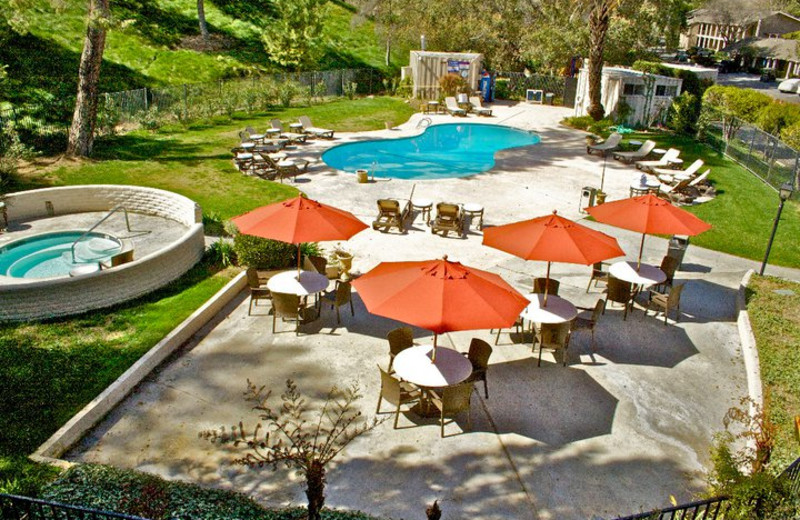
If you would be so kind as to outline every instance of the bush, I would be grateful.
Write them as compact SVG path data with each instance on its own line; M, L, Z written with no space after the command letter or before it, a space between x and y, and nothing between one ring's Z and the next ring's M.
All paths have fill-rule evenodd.
M73 467L60 478L45 488L43 498L64 503L141 516L155 520L178 518L198 520L213 520L233 518L243 520L299 520L304 518L305 510L300 508L272 510L261 506L251 499L239 493L200 487L193 484L166 481L156 476L106 466L85 464ZM324 511L322 517L327 520L371 520L369 516L361 512Z
M782 129L780 135L782 140L789 146L797 150L800 150L800 122L798 122L793 124Z
M675 98L669 109L667 121L667 127L678 133L689 135L695 135L697 131L697 125L701 106L699 98L693 94L686 92Z
M466 80L458 74L450 73L443 76L439 79L439 83L441 90L445 96L455 96L456 94L468 91L468 86Z
M204 257L204 261L212 265L218 265L224 267L228 267L236 264L237 262L236 254L232 243L226 239L221 239L214 242L205 250Z
M589 126L594 123L593 117L587 115L585 116L578 116L568 117L563 120L562 123L567 126L573 128L581 130L588 130Z
M800 106L793 104L778 101L774 101L765 107L759 112L756 122L757 126L763 130L773 135L780 135L783 129L800 121Z
M239 233L235 236L233 248L240 265L262 269L278 269L291 267L296 259L296 249L294 245L278 241L247 235Z
M510 83L508 79L504 78L497 78L495 82L495 89L494 94L496 99L511 99L511 92Z

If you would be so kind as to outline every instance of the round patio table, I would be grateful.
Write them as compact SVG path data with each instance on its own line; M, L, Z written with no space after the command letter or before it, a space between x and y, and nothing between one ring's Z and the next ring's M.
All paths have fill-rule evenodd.
M660 268L647 264L642 263L637 271L636 266L636 262L624 261L614 263L610 266L609 271L610 275L618 279L629 282L635 285L645 287L662 283L666 280L667 276Z
M422 387L431 388L440 388L457 384L467 379L472 371L472 365L468 358L455 350L443 347L437 347L435 361L431 361L433 345L421 345L408 348L396 355L393 363L393 367L397 375L402 379Z
M520 315L522 318L535 323L540 323L556 324L570 321L577 316L577 309L572 303L565 299L548 293L546 306L544 303L544 294L540 293L536 293L526 295L532 302L524 309Z
M666 149L658 148L654 148L652 151L652 153L662 155L666 153Z
M267 284L267 288L273 292L293 294L300 296L306 296L324 291L329 286L329 279L324 275L319 273L308 271L301 271L299 279L296 270L290 270L278 274L270 278Z

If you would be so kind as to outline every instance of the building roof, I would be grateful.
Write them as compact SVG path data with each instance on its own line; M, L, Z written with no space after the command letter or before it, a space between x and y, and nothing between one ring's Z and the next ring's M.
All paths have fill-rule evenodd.
M690 11L687 15L687 23L691 25L699 23L722 24L738 25L743 27L751 24L771 14L777 14L777 12L761 11L745 11L734 14L730 13L730 19L726 20L719 10L700 8Z
M412 50L410 54L418 56L448 59L463 59L468 60L482 58L482 54L478 53L450 52L422 51L423 50Z
M800 61L798 54L798 46L800 42L796 40L777 38L747 38L727 46L723 51L731 53L741 52L742 48L746 47L750 47L754 49L759 57L772 58L783 60L796 62Z

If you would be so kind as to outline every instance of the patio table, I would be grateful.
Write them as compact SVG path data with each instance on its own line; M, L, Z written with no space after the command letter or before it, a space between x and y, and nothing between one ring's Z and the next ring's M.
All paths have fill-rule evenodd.
M467 379L472 371L472 365L466 356L452 349L444 347L436 347L435 361L431 360L433 345L420 345L405 349L396 356L393 363L393 367L397 375L402 379L424 388L440 388L457 384Z
M539 293L525 295L532 301L522 312L520 316L524 319L534 323L540 323L556 324L570 321L577 316L577 309L572 303L565 299L548 293L546 307L544 304L544 294Z
M638 286L646 287L657 284L663 283L666 279L666 275L660 268L647 264L642 263L637 271L636 266L636 262L626 261L620 261L611 265L609 269L609 274L620 280L626 281Z
M267 284L267 288L271 291L275 292L293 294L304 297L324 291L328 286L330 281L325 275L309 271L301 271L299 279L298 278L297 270L291 270L282 272L270 278Z

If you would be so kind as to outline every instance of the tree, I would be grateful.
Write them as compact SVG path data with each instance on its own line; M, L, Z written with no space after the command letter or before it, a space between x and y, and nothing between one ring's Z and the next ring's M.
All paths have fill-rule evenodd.
M327 0L275 0L275 7L279 16L265 32L262 41L271 60L278 64L293 69L299 69L313 61L315 53L318 49Z
M204 41L208 43L209 37L209 33L206 21L205 15L204 4L204 0L197 0L197 7L199 27L201 35Z
M619 0L590 0L589 27L589 93L590 105L587 113L597 122L605 116L605 110L602 104L602 81L603 53L605 45L605 41L612 15L615 10L619 5Z
M722 118L724 138L728 140L735 136L743 122L755 123L761 110L772 103L772 99L767 95L752 89L741 89L737 87L716 85L706 89L702 99L703 110L708 118L709 112L717 112Z
M393 8L393 0L367 0L360 5L360 13L372 18L380 29L383 34L385 41L385 65L388 67L391 63L391 54L393 39L395 35L395 27L398 21L397 17Z
M276 411L269 403L272 391L266 391L264 386L258 387L248 380L244 397L266 425L259 422L251 432L247 432L241 422L228 430L224 428L200 432L200 437L219 444L243 445L247 454L233 462L254 468L268 465L275 469L282 463L287 467L299 470L305 477L309 520L320 520L320 512L324 504L324 488L326 480L325 466L332 460L351 442L361 435L373 429L378 423L374 420L370 423L363 420L360 412L355 409L355 403L361 396L356 384L341 392L336 386L330 390L322 407L318 412L312 409L300 394L295 383L291 380L286 381L286 390L281 396L282 406Z
M89 7L86 37L79 67L78 90L73 118L69 133L66 155L88 157L92 151L97 114L99 94L99 78L105 43L106 31L110 19L109 0L89 0Z

